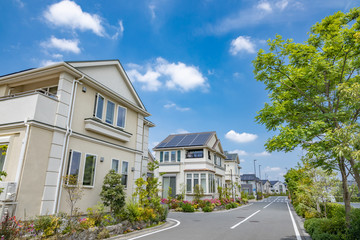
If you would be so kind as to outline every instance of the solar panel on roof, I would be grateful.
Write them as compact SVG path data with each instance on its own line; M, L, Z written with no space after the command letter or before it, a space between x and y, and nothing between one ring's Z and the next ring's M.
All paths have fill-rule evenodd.
M205 144L205 143L208 139L211 134L212 133L205 133L203 134L198 134L198 135L190 145L191 146L201 146Z
M165 146L167 143L168 142L164 142L160 143L157 147L157 148L161 148Z
M166 145L166 147L174 147L178 145L178 143L185 137L182 135L176 135L178 136L174 136Z
M197 135L196 134L192 134L190 135L186 135L182 140L177 146L189 146L190 143L194 140Z

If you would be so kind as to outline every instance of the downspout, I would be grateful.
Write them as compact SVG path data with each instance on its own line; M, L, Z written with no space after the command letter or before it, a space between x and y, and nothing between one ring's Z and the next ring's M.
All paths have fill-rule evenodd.
M19 161L17 170L15 179L16 185L16 198L17 200L19 188L20 182L19 183L22 169L25 156L25 153L28 141L29 132L30 126L28 122L27 123L28 119L27 118L24 120L24 124L26 127L25 135L22 143L22 147L21 148Z
M66 161L65 162L65 157L68 150L69 138L71 136L72 132L71 126L72 124L72 120L74 109L74 105L76 96L77 88L77 84L86 76L82 75L80 79L76 79L73 81L69 107L68 116L66 127L66 132L64 138L62 154L59 173L58 177L58 181L57 183L55 200L53 212L54 214L58 212L60 204L61 192L61 188L63 183L62 178L64 175L65 170L64 165Z

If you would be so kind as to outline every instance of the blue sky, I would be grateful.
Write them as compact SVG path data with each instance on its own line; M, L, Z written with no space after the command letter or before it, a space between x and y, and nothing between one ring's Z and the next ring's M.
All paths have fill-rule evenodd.
M260 48L266 49L266 40L274 38L277 33L298 43L305 41L311 26L325 17L339 11L347 11L353 7L359 6L359 0L259 0L225 0L221 1L209 0L198 1L176 0L160 0L134 1L112 0L101 1L89 0L62 1L58 0L1 0L0 5L0 75L6 74L29 68L38 67L61 61L119 59L129 76L148 110L152 115L149 119L157 125L151 130L149 144L153 147L170 133L216 131L224 150L240 153L242 173L254 173L253 159L257 159L257 170L260 163L262 176L266 174L270 180L281 180L286 168L294 167L301 157L301 149L290 153L267 153L264 148L265 141L274 134L255 122L254 117L268 99L265 86L254 79L252 62Z

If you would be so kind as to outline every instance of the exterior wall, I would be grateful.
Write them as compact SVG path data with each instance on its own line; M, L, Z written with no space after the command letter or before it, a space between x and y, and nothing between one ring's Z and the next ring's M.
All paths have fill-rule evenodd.
M81 152L81 157L78 180L82 184L84 173L84 167L86 154L96 155L94 186L83 186L84 194L81 199L76 205L82 212L86 212L86 209L94 205L99 201L101 201L99 194L100 194L104 178L111 168L112 159L120 160L119 172L121 171L122 161L128 161L128 178L127 187L125 191L127 197L131 197L134 189L134 183L133 178L135 173L130 170L134 165L136 154L133 152L125 151L121 149L103 144L88 141L85 139L81 139L77 137L71 137L66 159L67 159L65 166L68 166L69 156L70 149L74 151ZM65 212L69 212L69 207L66 201L67 199L67 194L64 189L62 189L60 207L60 211ZM67 173L68 167L65 168L65 173ZM103 157L103 162L99 161Z
M22 173L20 181L19 190L17 196L17 201L16 216L21 218L26 217L23 215L30 216L39 215L40 213L44 190L44 184L51 179L46 179L46 171L48 167L48 163L50 151L50 144L44 144L52 141L52 132L38 127L31 126L30 129L26 153L23 164ZM46 192L45 199L49 197Z

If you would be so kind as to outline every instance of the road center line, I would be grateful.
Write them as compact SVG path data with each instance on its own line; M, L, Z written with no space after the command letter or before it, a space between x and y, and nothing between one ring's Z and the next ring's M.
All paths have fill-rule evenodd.
M147 236L157 233L171 229L177 227L179 224L180 226L180 221L179 221L175 219L168 218L168 219L176 222L176 225L163 229L162 229L152 232L145 234L135 237L129 239L129 240L133 240L141 238Z
M235 228L252 217L253 216L257 214L257 213L261 211L262 210L259 210L257 211L246 218L240 222L231 227L230 229L234 229Z
M292 214L288 203L287 204L287 205L290 215L294 229L297 240L301 240L301 236L300 235L296 224Z

